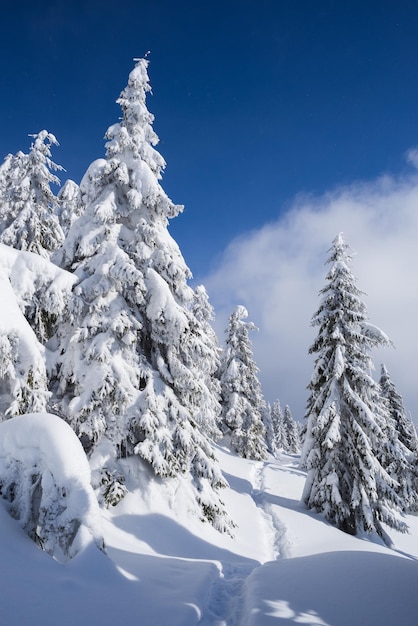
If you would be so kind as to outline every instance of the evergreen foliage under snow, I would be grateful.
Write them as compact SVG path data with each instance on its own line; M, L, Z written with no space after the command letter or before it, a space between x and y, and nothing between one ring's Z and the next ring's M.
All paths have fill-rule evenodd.
M403 504L397 493L398 482L387 472L399 456L399 450L390 444L386 436L388 409L382 399L379 386L370 375L372 364L370 350L377 346L390 344L389 340L383 332L368 323L366 309L350 268L351 256L341 234L333 242L328 262L332 266L327 275L327 284L321 291L321 303L311 323L318 328L318 334L310 349L316 356L313 374L308 387L310 391L307 414L308 423L301 462L308 468L308 475L302 499L308 507L323 513L327 520L346 532L356 534L362 530L384 534L381 522L400 530L407 530L398 513Z
M221 362L219 376L221 384L222 404L222 422L225 433L229 435L233 449L245 458L256 459L264 459L267 452L263 419L266 407L258 377L258 369L254 361L251 344L248 331L256 329L253 323L247 322L248 313L244 306L238 305L230 316L225 347Z
M9 154L0 168L0 242L21 250L28 250L47 258L63 243L64 235L55 212L56 204L56 198L51 189L51 184L59 184L59 178L52 172L63 169L51 160L51 145L59 144L53 135L45 130L32 136L34 139L28 155L20 152L13 156Z
M217 466L212 447L205 433L216 434L219 406L211 377L217 365L217 346L206 330L208 314L192 312L197 306L196 296L187 281L191 276L177 245L168 232L168 221L182 210L167 197L159 182L166 163L155 148L158 139L152 128L153 117L147 109L145 100L150 88L146 60L141 59L130 74L128 84L118 100L123 114L121 121L107 129L107 158L93 162L80 186L85 207L80 217L71 226L62 249L55 256L56 262L75 273L78 279L73 298L60 323L57 337L62 353L55 389L59 409L78 434L86 450L91 453L98 444L110 442L112 453L105 471L113 472L113 465L118 457L135 454L149 462L157 475L165 477L187 472L191 475L204 516L220 527L224 526L222 505L214 490L226 484Z

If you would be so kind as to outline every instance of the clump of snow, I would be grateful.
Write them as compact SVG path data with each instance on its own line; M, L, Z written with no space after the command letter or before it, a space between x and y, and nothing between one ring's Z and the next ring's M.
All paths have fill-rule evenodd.
M42 301L47 311L57 313L63 310L72 288L77 281L77 277L73 274L62 269L48 260L32 252L17 250L0 242L0 263L6 275L9 279L16 298L22 311L26 314L33 304L34 297L42 292Z
M70 427L59 417L44 413L17 416L0 424L0 493L7 502L7 507L12 516L19 520L26 532L46 551L60 561L72 557L93 541L100 547L103 543L100 527L100 512L90 481L90 467L80 442Z

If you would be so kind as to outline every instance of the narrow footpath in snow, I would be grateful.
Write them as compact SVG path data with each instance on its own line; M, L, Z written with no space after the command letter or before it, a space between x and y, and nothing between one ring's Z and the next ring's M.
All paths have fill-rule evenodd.
M263 548L262 552L265 556L262 563L252 562L245 564L219 563L219 577L213 581L207 608L204 612L200 623L204 626L239 626L242 622L246 591L245 584L248 578L255 570L266 562L289 557L290 549L285 525L281 520L275 508L270 502L265 473L277 464L273 461L260 461L251 463L248 484L248 494L256 507L255 512L257 523L253 531L254 535L253 540L261 543Z

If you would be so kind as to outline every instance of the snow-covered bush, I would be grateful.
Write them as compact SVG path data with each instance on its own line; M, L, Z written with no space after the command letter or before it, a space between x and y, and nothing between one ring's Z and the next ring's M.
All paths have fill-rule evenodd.
M100 515L97 501L90 483L90 468L80 442L69 426L57 416L44 413L17 416L0 424L0 492L11 515L18 520L30 537L44 550L60 561L71 558L93 540L99 548L103 548L100 526Z

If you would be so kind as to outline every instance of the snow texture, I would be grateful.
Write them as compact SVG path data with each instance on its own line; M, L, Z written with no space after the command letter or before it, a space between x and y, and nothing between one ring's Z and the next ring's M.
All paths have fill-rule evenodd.
M217 448L217 454L230 486L224 490L223 498L237 525L234 538L219 533L190 513L194 498L189 481L154 479L145 464L135 458L127 461L126 474L138 486L115 507L102 511L107 557L92 545L63 566L36 548L19 527L0 507L1 532L0 537L2 602L0 606L0 623L5 626L20 626L36 622L48 626L82 626L140 623L161 626L265 626L300 623L315 626L346 626L376 624L380 626L415 626L418 603L416 591L418 580L418 518L408 515L411 532L408 536L391 530L393 549L389 549L375 535L354 537L343 533L303 507L300 500L306 473L298 469L298 456L283 455L278 459L270 457L265 461L253 461L240 458L225 448Z

